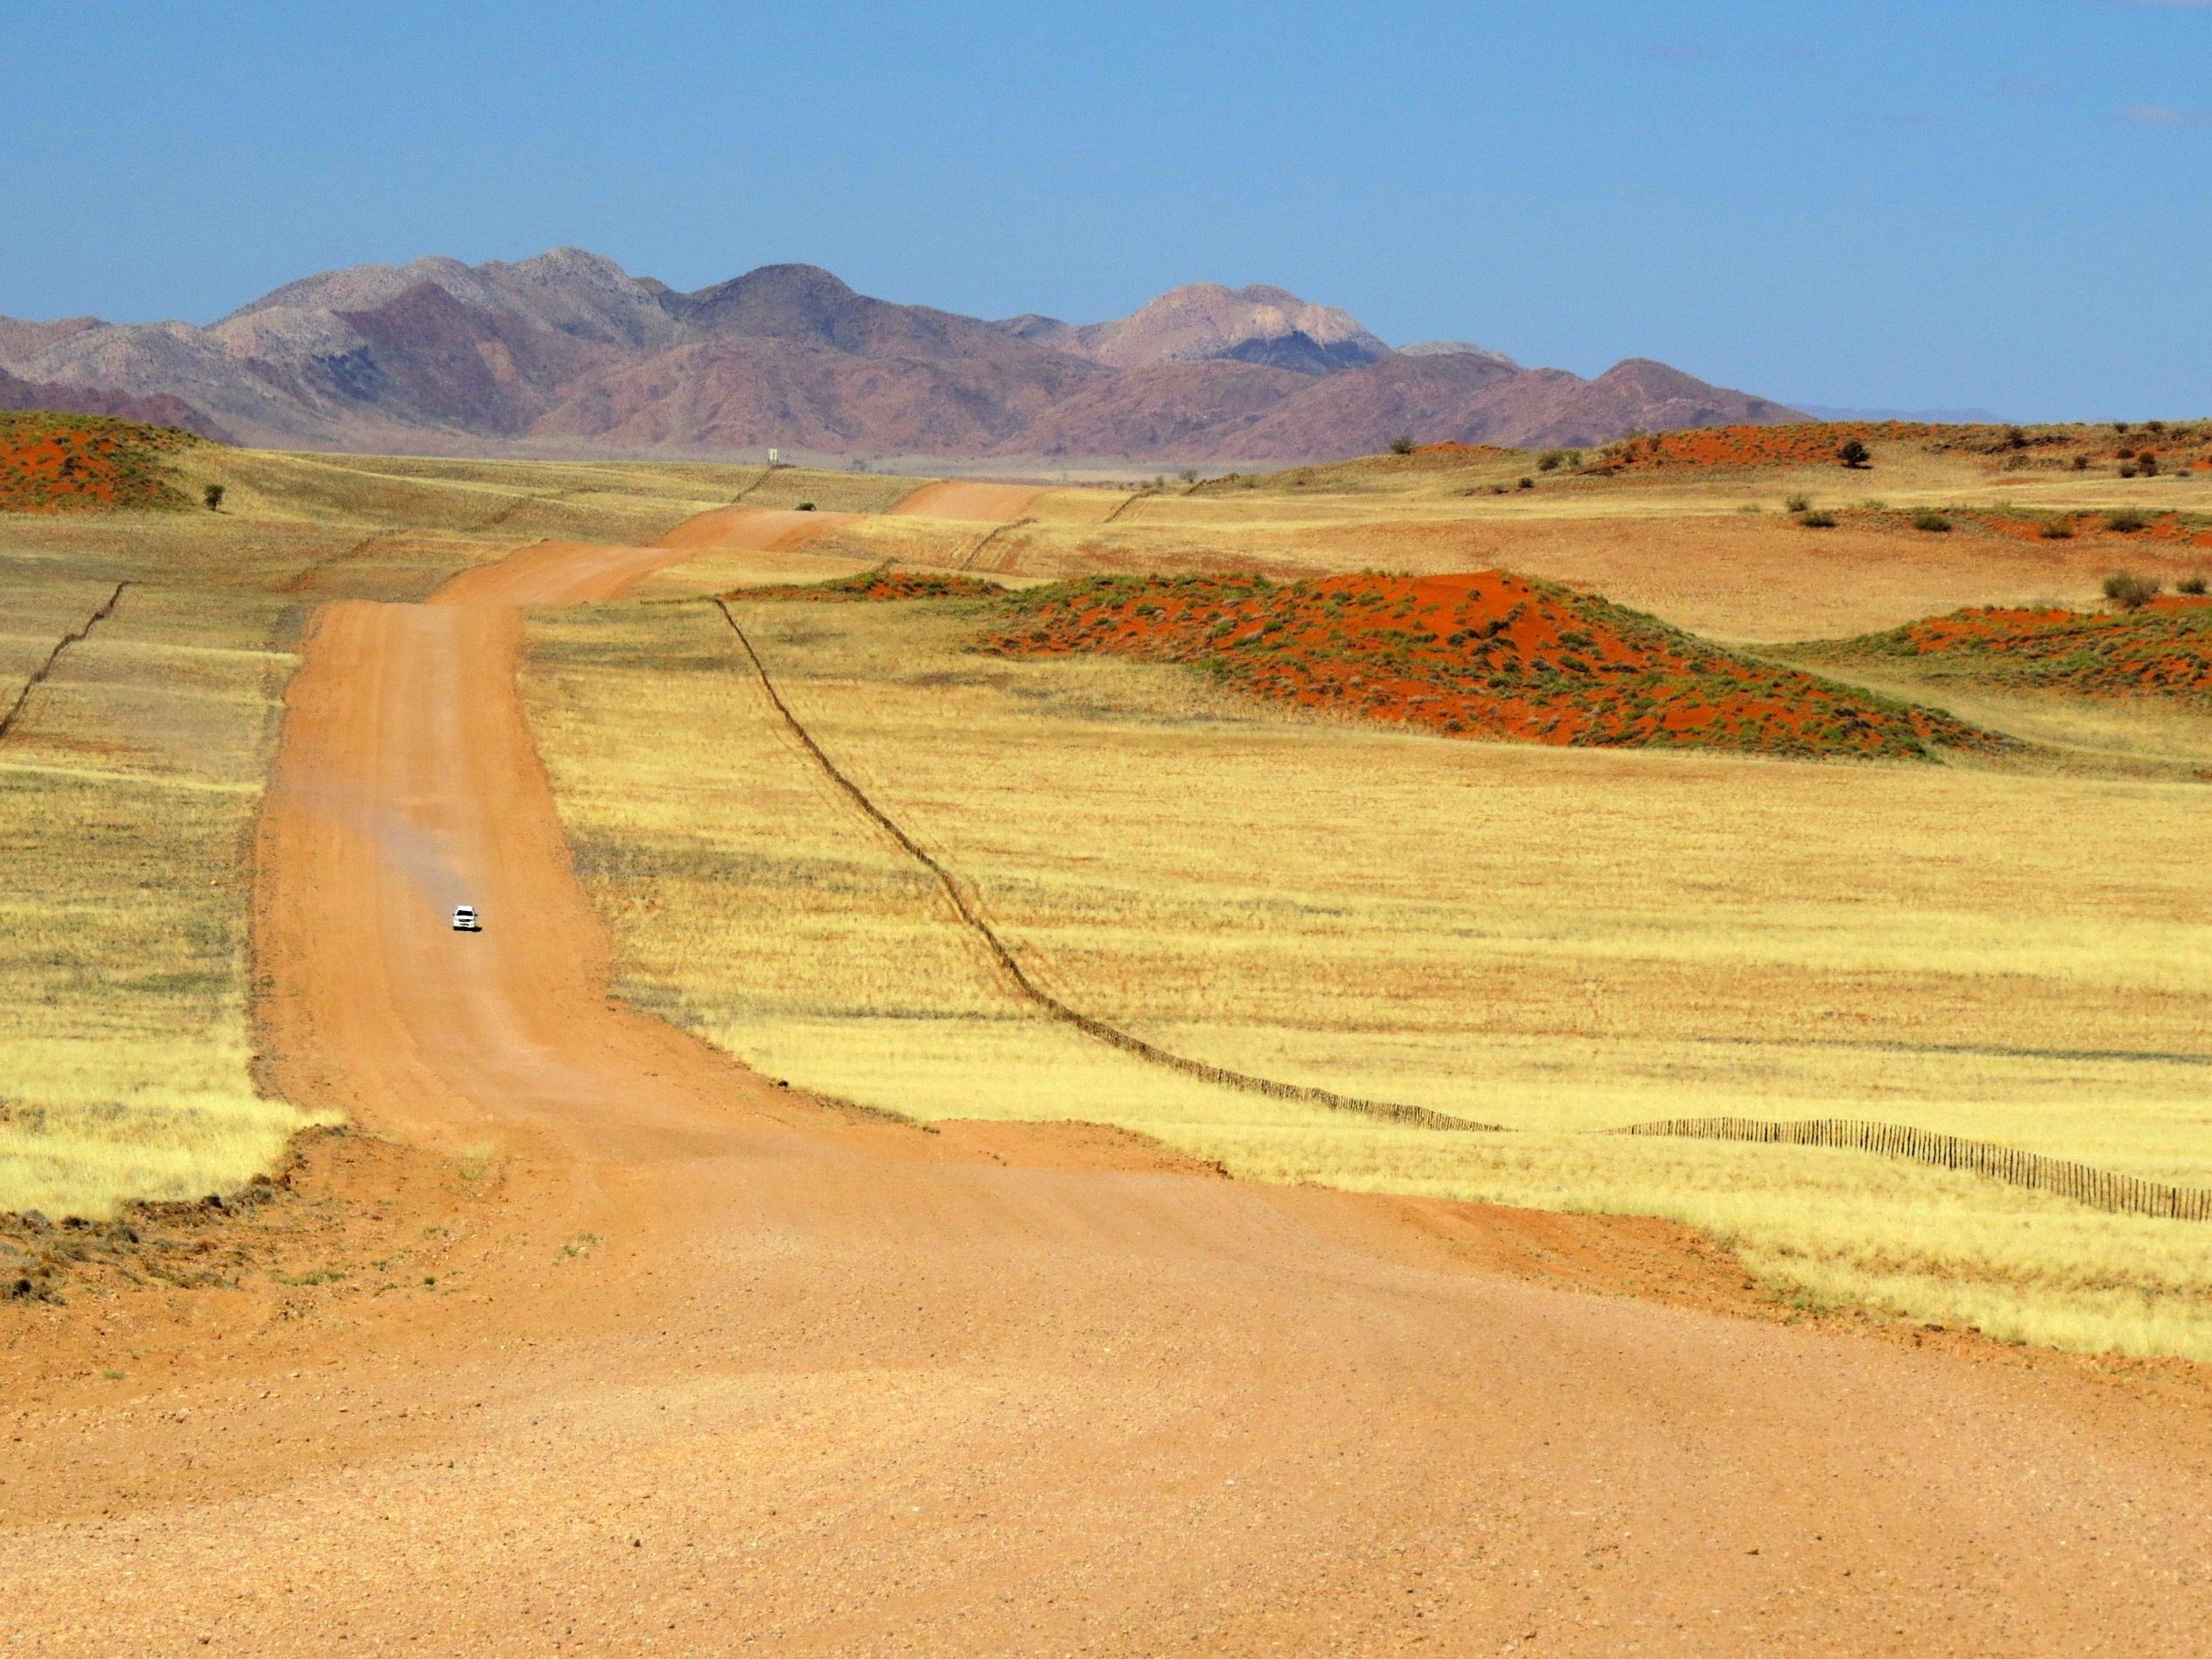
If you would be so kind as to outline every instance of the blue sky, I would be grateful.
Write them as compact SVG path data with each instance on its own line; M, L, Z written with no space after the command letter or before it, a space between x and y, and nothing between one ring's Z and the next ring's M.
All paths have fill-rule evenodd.
M0 156L8 181L0 314L209 320L283 281L328 266L434 253L507 259L573 243L686 288L787 259L825 264L865 291L979 314L1116 315L1182 281L1274 282L1350 309L1390 340L1463 337L1586 374L1636 354L1780 398L1858 406L1983 406L2023 419L2212 415L2212 4L2122 0L1755 4L1030 5L419 3L17 8L0 44Z

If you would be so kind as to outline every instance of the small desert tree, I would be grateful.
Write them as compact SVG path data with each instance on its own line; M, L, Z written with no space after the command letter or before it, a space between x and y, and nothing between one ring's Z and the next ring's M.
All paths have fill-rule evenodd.
M1844 467L1853 469L1863 469L1871 463L1872 456L1865 444L1859 439L1853 437L1845 441L1837 450L1838 459Z
M1415 448L1415 441L1411 435L1403 435L1391 439L1388 447L1391 453L1402 456L1412 453Z
M220 483L208 483L203 489L203 499L208 511L218 511L225 497L227 488Z

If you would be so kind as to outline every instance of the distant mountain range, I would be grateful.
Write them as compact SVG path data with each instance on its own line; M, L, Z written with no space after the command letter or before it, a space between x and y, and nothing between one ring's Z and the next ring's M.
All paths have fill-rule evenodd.
M525 261L471 265L440 257L323 273L284 286L210 326L0 319L0 407L56 407L160 419L258 446L427 453L730 456L775 447L810 457L1282 463L1374 453L1397 439L1561 447L1598 443L1633 430L1799 420L1801 413L1645 360L1628 360L1591 380L1557 369L1531 369L1466 341L1391 347L1344 312L1273 287L1193 284L1163 294L1126 319L1081 326L1034 314L995 322L870 298L811 265L774 265L687 294L581 250L562 249Z

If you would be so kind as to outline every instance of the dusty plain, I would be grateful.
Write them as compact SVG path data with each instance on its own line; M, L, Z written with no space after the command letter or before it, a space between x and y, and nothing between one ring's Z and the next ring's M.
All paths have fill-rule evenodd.
M196 938L194 993L99 983L141 945L81 937L72 1025L24 1030L50 1072L139 1024L284 1130L313 1121L264 1203L161 1210L8 1243L67 1263L45 1294L0 1304L9 1439L0 1465L0 1652L883 1653L2190 1652L2212 1603L2202 1567L2212 1456L2202 1347L2209 1255L2193 1231L1852 1154L1596 1135L1637 1115L1865 1112L2206 1183L2197 712L1999 696L2071 735L2001 762L1853 764L1468 744L1274 710L1148 663L974 657L975 602L732 605L815 738L948 867L1054 992L1212 1061L1510 1121L1513 1135L1407 1130L1165 1074L1020 1007L930 881L780 723L710 593L883 564L1038 579L1082 570L1468 568L1511 562L1741 641L1832 639L1964 602L2087 595L2119 561L2179 577L2201 554L2094 530L2049 545L1964 526L2003 473L1955 456L1883 460L1864 506L1823 531L1778 511L1799 478L1515 480L1535 459L1386 463L1342 477L1143 491L980 491L874 478L194 454L229 476L226 513L8 522L26 661L127 574L162 584L189 648L251 655L251 736L157 744L145 713L61 717L98 631L28 705L17 914L91 917L129 875L145 935ZM110 744L101 766L225 785L226 819L161 804L77 847L50 833L68 743ZM85 1094L111 1108L176 1110L152 1048ZM1960 516L1941 538L1891 522L1910 485ZM98 1223L139 1175L53 1203ZM485 907L484 935L444 926L460 896ZM6 966L11 991L53 968L29 952Z

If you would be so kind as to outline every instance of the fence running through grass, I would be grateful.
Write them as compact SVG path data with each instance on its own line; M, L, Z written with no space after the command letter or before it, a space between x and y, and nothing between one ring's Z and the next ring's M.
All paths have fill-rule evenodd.
M1503 1126L1471 1121L1405 1103L1366 1100L1233 1071L1174 1053L1071 1006L1035 984L1000 936L978 911L951 874L839 769L783 701L762 661L725 600L716 599L717 605L752 664L763 691L795 737L829 778L869 819L937 879L962 922L981 940L997 963L1024 997L1052 1017L1099 1040L1144 1060L1213 1084L1427 1128L1504 1133Z
M2199 1221L2212 1219L2212 1189L2171 1186L1989 1142L1965 1139L1904 1126L1862 1121L1827 1119L1776 1121L1727 1117L1674 1120L1631 1126L1612 1133L1858 1149L1954 1170L1967 1170L2016 1185L2048 1191L2093 1208L2112 1212Z
M62 637L27 679L11 706L0 719L0 740L10 735L37 687L45 682L68 648L86 639L99 623L111 616L129 583L128 579L118 581L107 600L92 613L82 625Z
M972 569L984 551L1001 534L1034 524L1037 520L1024 517L1012 522L994 526L980 538L954 567L957 571L966 572Z
M1832 1119L1781 1121L1709 1116L1626 1126L1609 1133L1860 1150L1974 1173L2018 1186L2044 1190L2105 1211L2200 1221L2212 1220L2212 1189L2172 1186L2002 1146L1894 1124ZM1239 1073L1173 1053L1071 1006L1035 984L951 874L838 768L782 699L766 666L725 600L715 602L753 668L763 691L793 736L832 782L869 818L936 878L962 922L978 936L1020 995L1050 1016L1140 1059L1220 1086L1431 1128L1511 1133L1505 1126L1472 1121L1405 1103L1372 1100Z

